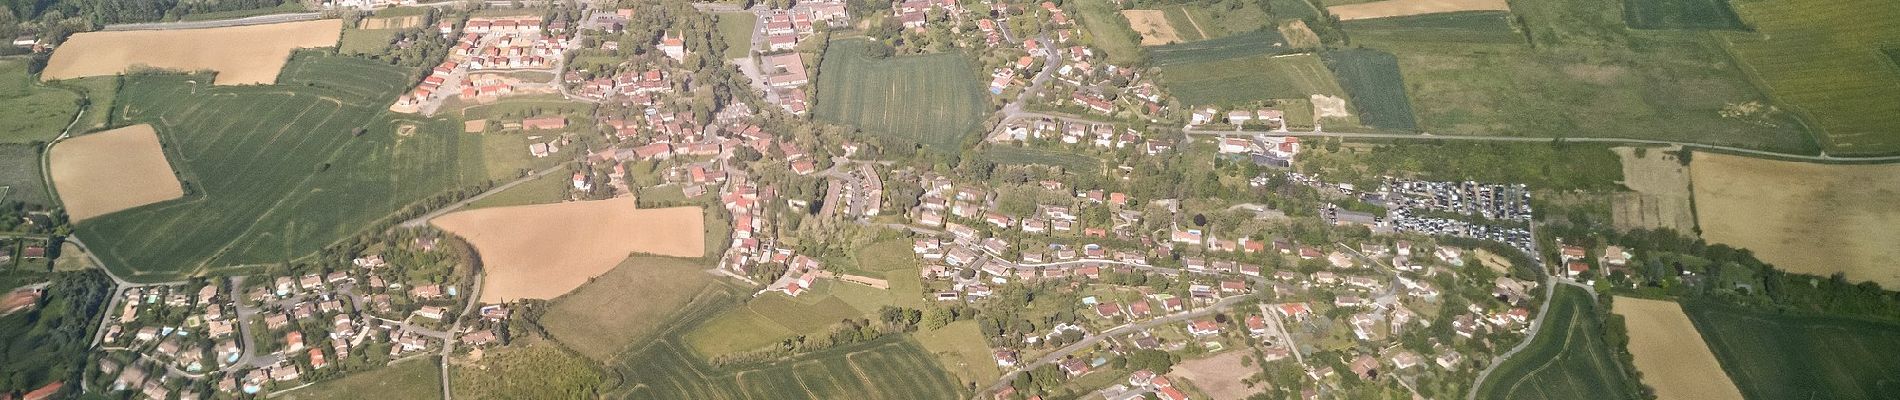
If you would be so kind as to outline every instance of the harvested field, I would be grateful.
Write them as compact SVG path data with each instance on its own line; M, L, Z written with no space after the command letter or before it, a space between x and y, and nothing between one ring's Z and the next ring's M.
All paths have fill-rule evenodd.
M1256 387L1251 387L1241 381L1259 370L1241 365L1241 358L1247 356L1249 352L1243 351L1229 351L1215 356L1181 362L1173 368L1173 374L1191 382L1211 399L1218 400L1233 400L1244 399L1258 391Z
M702 257L705 251L703 210L699 207L680 207L644 210L636 209L633 197L606 200L493 208L456 212L431 220L432 224L466 239L481 252L485 270L481 302L495 302L527 298L550 299L571 291L589 280L610 270L629 255L637 253L676 257Z
M1181 35L1177 33L1176 28L1170 25L1166 12L1159 10L1124 10L1119 12L1128 20L1130 25L1141 37L1140 45L1145 46L1159 45L1177 43L1182 41Z
M1870 165L1829 165L1769 160L1710 153L1695 153L1690 171L1697 217L1704 239L1752 250L1757 257L1786 271L1825 276L1841 271L1851 281L1874 281L1887 288L1900 287L1900 270L1891 261L1900 259L1900 202L1893 201L1900 193L1900 164Z
M55 187L71 219L76 222L114 212L182 197L184 191L165 155L156 132L150 124L140 124L77 137L63 141L52 148L50 156L51 172Z
M1740 400L1742 396L1728 376L1723 374L1721 366L1681 307L1676 302L1616 296L1612 312L1624 316L1629 338L1629 351L1633 354L1635 367L1643 374L1643 380L1654 389L1658 399L1665 400L1685 399Z
M359 25L359 29L406 29L418 26L422 23L424 16L420 15L406 15L408 16L379 17L365 18Z
M301 48L336 46L341 30L341 19L200 29L90 32L75 34L55 51L41 77L46 80L118 74L144 68L190 71L217 70L216 85L268 84L275 82L293 50Z
M1326 7L1328 11L1342 21L1417 15L1468 11L1509 11L1509 6L1505 0L1388 0L1382 1Z
M1675 148L1651 148L1644 150L1640 156L1635 148L1619 147L1610 149L1618 154L1623 166L1624 184L1634 192L1617 193L1613 199L1613 225L1620 230L1666 228L1685 233L1694 232L1695 218L1691 203L1689 170L1674 153Z

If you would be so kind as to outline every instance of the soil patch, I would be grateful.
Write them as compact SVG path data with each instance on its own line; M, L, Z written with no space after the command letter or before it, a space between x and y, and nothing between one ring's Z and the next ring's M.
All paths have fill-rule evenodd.
M211 70L217 72L216 85L273 84L294 49L335 46L340 38L341 19L323 20L201 29L120 31L90 32L75 34L55 51L42 75L44 80L118 74L141 68L189 71Z
M1205 394L1214 400L1244 399L1258 390L1243 383L1242 380L1248 377L1259 369L1242 366L1241 359L1249 352L1239 351L1229 351L1212 357L1185 361L1173 368L1173 374L1190 381Z
M1659 400L1689 399L1738 400L1743 398L1738 389L1724 372L1713 354L1681 307L1675 302L1617 296L1614 301L1613 313L1624 316L1629 336L1629 349L1634 357L1634 364L1643 376L1643 381L1654 388Z
M51 173L55 187L71 219L77 222L101 215L182 197L183 189L163 151L158 136L151 125L141 124L75 137L61 142L53 147L50 154Z
M1620 147L1611 149L1621 158L1625 186L1634 192L1617 193L1612 200L1613 224L1618 230L1667 228L1684 233L1694 232L1694 214L1691 204L1690 181L1689 170L1674 153L1678 148L1649 148L1642 151L1640 157L1636 148Z
M640 210L632 196L606 200L490 208L457 212L431 220L432 224L466 239L480 252L485 272L481 302L495 302L527 298L550 299L573 290L589 280L610 270L631 254L646 254L690 258L702 257L705 251L704 211L699 207L680 207Z
M1140 45L1145 46L1162 45L1182 42L1180 36L1172 26L1167 21L1165 12L1161 10L1124 10L1120 12L1129 22L1131 28L1141 35Z
M1466 11L1510 11L1506 0L1388 0L1327 7L1327 11L1343 21L1405 16Z

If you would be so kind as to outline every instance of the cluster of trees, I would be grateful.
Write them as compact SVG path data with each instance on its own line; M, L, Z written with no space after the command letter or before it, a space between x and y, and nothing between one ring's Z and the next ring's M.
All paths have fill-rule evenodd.
M13 200L0 202L0 232L15 232L41 234L63 234L70 231L68 218L62 209L50 209L43 205Z
M1595 249L1603 245L1625 245L1635 256L1629 262L1631 277L1619 271L1605 277L1612 282L1636 281L1640 287L1637 291L1655 292L1760 308L1900 320L1900 293L1883 288L1873 282L1851 282L1841 272L1826 277L1782 271L1757 258L1752 251L1690 237L1668 229L1640 229L1622 232L1611 229L1592 229L1563 224L1552 224L1539 227L1550 236L1565 238L1565 242ZM1683 279L1683 271L1694 272L1693 279ZM1611 285L1620 291L1628 291L1627 285Z
M0 364L0 393L31 391L53 381L77 382L87 363L87 353L98 316L111 294L112 284L100 270L55 273L36 307L0 318L0 353L7 361Z
M95 25L179 20L187 15L232 11L275 8L284 5L289 0L230 0L208 1L148 0L5 0L0 2L17 20L26 21L54 22L71 18L79 19Z
M1621 161L1607 146L1564 142L1560 139L1545 143L1463 142L1454 141L1418 142L1399 141L1363 150L1338 151L1337 139L1325 140L1327 152L1309 151L1302 154L1302 170L1308 172L1324 172L1329 180L1375 186L1383 175L1410 176L1432 180L1524 183L1534 188L1556 190L1616 190L1621 176Z

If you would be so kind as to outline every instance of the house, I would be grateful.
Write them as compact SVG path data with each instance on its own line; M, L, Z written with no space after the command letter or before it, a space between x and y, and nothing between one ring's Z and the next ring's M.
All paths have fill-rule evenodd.
M1095 308L1096 312L1102 317L1107 318L1113 318L1121 316L1123 313L1121 306L1115 303L1104 302L1096 305Z
M1234 125L1242 125L1254 119L1254 113L1246 111L1236 110L1234 111L1230 111L1227 116L1227 123Z
M1060 369L1070 377L1086 374L1092 370L1086 361L1078 358L1074 358L1065 361L1060 364Z
M1259 315L1250 315L1245 319L1245 323L1250 335L1259 336L1267 334L1268 330L1263 316Z
M663 37L660 44L656 46L662 53L678 62L684 62L684 58L686 54L682 37L676 36L671 32L666 32Z
M1004 349L997 349L993 351L993 356L996 362L999 367L1011 367L1017 364L1017 354L1014 350Z
M1212 320L1206 319L1201 320L1196 320L1191 322L1188 327L1188 332L1195 336L1205 336L1218 334L1220 330L1219 325Z

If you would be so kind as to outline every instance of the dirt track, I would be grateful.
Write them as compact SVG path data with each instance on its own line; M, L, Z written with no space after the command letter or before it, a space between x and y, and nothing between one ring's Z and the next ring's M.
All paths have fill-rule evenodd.
M485 272L481 302L492 302L528 298L549 299L571 291L594 277L610 270L631 254L638 253L676 257L701 257L705 251L703 211L699 206L638 210L632 197L607 200L492 208L456 212L431 220L432 224L466 239L480 252Z
M55 51L41 78L47 80L118 74L141 67L186 71L210 70L218 72L215 85L272 84L294 49L335 46L340 37L341 19L323 20L198 29L89 32L74 35Z
M54 184L70 218L76 222L122 210L182 197L184 192L164 154L157 134L151 125L140 124L76 137L59 142L50 151L50 171Z
M1644 382L1654 388L1659 400L1692 399L1723 400L1739 400L1743 398L1733 383L1725 373L1695 327L1675 302L1617 296L1614 301L1613 312L1624 317L1629 336L1629 349L1633 355L1636 368L1642 372Z

